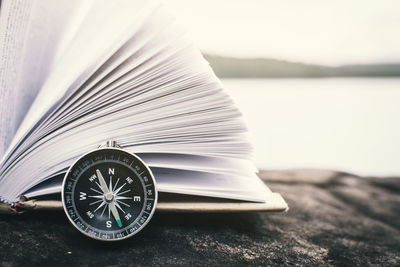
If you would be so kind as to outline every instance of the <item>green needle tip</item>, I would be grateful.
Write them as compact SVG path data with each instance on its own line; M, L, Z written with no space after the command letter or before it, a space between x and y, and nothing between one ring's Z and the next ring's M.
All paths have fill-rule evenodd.
M121 226L122 228L122 223L120 219L118 219L116 220L120 228Z

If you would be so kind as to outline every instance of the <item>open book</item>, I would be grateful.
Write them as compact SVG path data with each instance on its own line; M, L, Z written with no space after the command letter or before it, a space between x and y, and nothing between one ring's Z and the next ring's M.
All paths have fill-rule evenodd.
M0 10L0 192L1 202L14 206L18 203L56 207L59 200L63 175L77 158L111 139L117 141L124 149L139 156L151 169L154 174L160 195L157 208L161 210L225 211L238 210L286 210L288 206L278 193L274 193L259 179L251 157L252 150L242 116L202 55L161 4L151 1L54 1L50 0L30 1L2 0Z

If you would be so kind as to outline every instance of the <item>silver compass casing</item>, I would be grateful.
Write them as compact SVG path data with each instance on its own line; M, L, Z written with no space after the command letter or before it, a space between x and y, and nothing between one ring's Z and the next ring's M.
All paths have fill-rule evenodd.
M116 241L128 238L140 232L148 223L154 214L158 199L158 192L156 182L153 174L148 166L138 156L123 149L114 141L109 141L98 148L83 155L74 162L65 174L62 186L62 201L64 210L70 222L78 231L91 238L103 241ZM84 196L81 190L78 197L76 189L80 179L90 179L90 168L96 166L107 163L117 165L119 164L132 173L124 181L129 181L135 178L138 187L142 184L143 190L143 194L132 195L131 198L136 200L142 197L143 201L141 206L139 215L135 217L130 211L132 217L126 221L128 224L121 229L98 229L91 223L93 219L99 218L103 220L96 212L91 211L83 212L77 204L84 197L88 198L90 196L87 191ZM105 196L106 195L103 191L104 199L100 199L100 194L94 196L97 200L108 201ZM121 201L123 200L117 200L119 196L115 193L113 202ZM107 182L112 189L112 175ZM90 219L84 217L90 212L88 216L94 216ZM93 183L93 187L96 184L98 188L100 183ZM126 216L127 212L125 210L122 214ZM133 205L137 203L124 203ZM127 198L128 194L121 197ZM92 160L92 164L86 162ZM110 207L110 201L106 206ZM84 185L79 184L81 189ZM117 155L122 158L115 158ZM102 191L97 189L98 193ZM105 156L100 159L101 155ZM104 218L104 210L102 215ZM116 186L118 185L118 180Z

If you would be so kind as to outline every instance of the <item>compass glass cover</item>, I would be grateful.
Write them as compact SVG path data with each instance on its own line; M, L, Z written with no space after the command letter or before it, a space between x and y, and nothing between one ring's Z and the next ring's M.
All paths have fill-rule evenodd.
M117 240L124 239L137 233L146 225L154 213L157 197L154 178L150 170L138 157L123 150L115 148L103 148L86 154L73 164L65 176L63 184L62 197L64 209L70 221L79 231L93 238L101 240Z

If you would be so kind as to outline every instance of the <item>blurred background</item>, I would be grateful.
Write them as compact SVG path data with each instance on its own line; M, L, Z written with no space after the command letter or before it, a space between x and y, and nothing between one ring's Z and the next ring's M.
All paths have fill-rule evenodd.
M291 169L306 168L339 170L367 176L400 176L400 2L395 0L369 0L335 1L307 0L292 1L288 0L273 1L265 0L205 0L201 1L187 0L167 0L166 4L186 28L244 114L254 142L256 163L259 169Z

